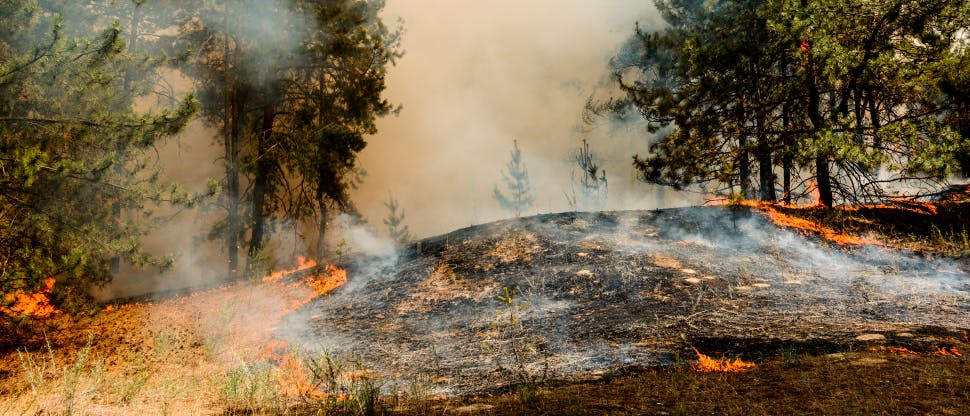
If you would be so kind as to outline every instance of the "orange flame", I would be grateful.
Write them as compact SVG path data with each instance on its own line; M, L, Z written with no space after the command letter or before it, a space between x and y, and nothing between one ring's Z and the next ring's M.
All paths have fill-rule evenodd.
M302 256L297 259L298 263L297 267L290 269L277 271L263 277L262 280L264 282L273 282L277 281L283 277L296 272L310 268L315 267L317 263L313 259L308 260Z
M314 274L308 276L301 281L294 282L290 286L295 288L304 287L311 289L311 292L303 296L291 300L289 305L278 313L276 317L280 318L302 307L320 296L324 295L346 283L347 279L346 270L340 269L331 264L327 264L322 273Z
M59 312L50 302L48 294L52 293L55 282L55 278L46 278L37 293L28 294L20 291L13 293L6 294L5 299L7 303L13 305L8 307L0 307L0 312L8 316L14 316L38 318L48 317Z
M935 355L940 356L948 356L961 357L962 354L955 346L948 349L944 347L941 347L932 353Z
M755 366L754 362L746 362L737 357L733 360L725 359L714 359L706 355L701 353L696 348L691 347L698 356L698 361L692 364L691 367L694 371L703 372L742 372Z
M770 221L779 226L793 229L804 234L811 234L816 235L826 240L845 246L851 246L872 245L883 246L885 244L875 239L868 237L857 236L839 232L818 223L809 220L784 213L778 210L779 205L769 202L750 200L743 200L736 203L739 205L757 209L768 217ZM715 206L727 204L727 201L709 201L708 203Z
M918 355L918 353L907 348L903 347L892 346L886 347L884 346L880 346L875 349L881 352L886 352L895 354L900 355Z

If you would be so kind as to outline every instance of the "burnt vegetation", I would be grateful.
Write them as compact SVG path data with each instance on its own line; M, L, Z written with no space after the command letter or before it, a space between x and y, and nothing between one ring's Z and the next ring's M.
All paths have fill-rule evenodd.
M513 218L418 240L407 228L403 207L388 193L384 223L395 244L376 249L324 244L339 212L357 216L350 192L365 176L356 159L380 118L398 110L383 97L387 69L400 57L400 30L383 25L380 0L204 1L193 2L12 0L0 8L0 413L74 414L91 410L245 414L970 414L970 208L968 127L970 4L964 1L656 1L666 26L653 32L638 27L609 66L615 98L588 101L586 120L644 121L653 141L649 154L632 156L639 180L714 197L719 205L609 212L606 173L587 141L578 148L569 203L577 211L526 216L537 200L517 141L491 195ZM203 232L221 245L224 269L209 287L96 304L87 291L110 280L121 266L170 265L172 260L143 250L141 240L153 226L166 225L148 211L203 206L218 217ZM195 192L168 182L156 167L156 150L185 131L192 119L201 120L220 147L220 175ZM294 235L307 255L293 268L271 273L273 236ZM172 73L185 80L179 90L168 83Z

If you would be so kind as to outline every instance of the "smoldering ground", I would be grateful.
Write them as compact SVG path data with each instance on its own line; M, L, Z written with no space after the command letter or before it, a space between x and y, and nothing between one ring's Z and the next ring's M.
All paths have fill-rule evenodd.
M824 354L847 348L866 348L871 340L890 340L920 351L931 351L941 334L952 336L970 328L970 283L966 270L945 259L932 259L888 248L848 248L772 224L764 214L744 208L735 211L722 207L692 207L671 210L549 214L470 227L411 245L393 266L369 270L367 281L350 292L339 289L327 301L314 303L289 317L283 327L300 328L302 345L357 357L387 372L387 381L433 373L438 393L450 395L480 394L521 381L520 375L567 379L627 368L673 365L679 357L694 357L691 347L715 348L726 356L758 361L777 357L782 346L805 353Z

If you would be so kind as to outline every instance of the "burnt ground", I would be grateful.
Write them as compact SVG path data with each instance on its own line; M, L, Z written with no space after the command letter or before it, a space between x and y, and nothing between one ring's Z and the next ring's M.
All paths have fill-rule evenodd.
M358 358L364 366L381 372L387 386L428 379L437 393L458 397L498 391L524 379L584 380L623 370L673 365L696 358L692 346L704 354L759 361L790 353L825 354L878 345L895 345L926 353L965 336L970 324L970 277L966 261L928 256L882 247L844 247L777 227L760 213L746 208L696 207L655 211L549 214L470 227L415 243L394 256L373 257L350 268L350 283L288 317L278 333L300 335L303 344ZM501 300L506 288L515 291L510 304Z

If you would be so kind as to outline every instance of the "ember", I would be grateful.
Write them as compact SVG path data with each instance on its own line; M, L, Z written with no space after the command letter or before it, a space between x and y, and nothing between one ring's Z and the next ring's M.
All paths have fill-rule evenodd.
M880 346L874 349L881 352L886 352L899 355L918 355L918 353L909 349L904 347L890 346L888 347L884 346Z
M706 355L699 352L696 348L692 348L698 356L698 361L691 365L691 369L700 372L742 372L755 366L754 362L746 362L737 357L733 360L725 359L714 359Z

